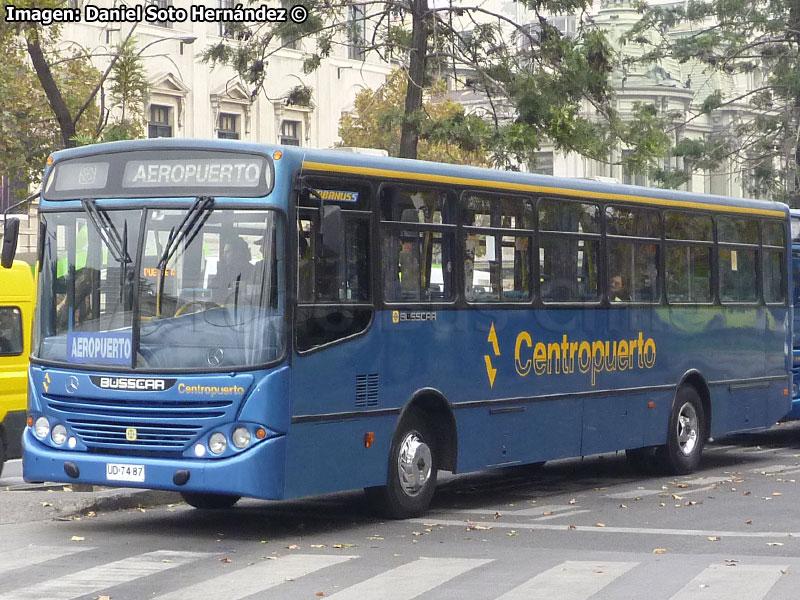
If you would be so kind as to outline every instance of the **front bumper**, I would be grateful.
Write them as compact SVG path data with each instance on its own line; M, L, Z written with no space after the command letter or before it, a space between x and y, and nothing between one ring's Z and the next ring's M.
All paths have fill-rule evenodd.
M286 451L285 435L264 441L248 451L228 458L216 459L171 459L55 450L40 443L34 436L30 428L26 428L23 437L23 477L28 482L41 481L88 484L107 486L166 490L170 491L216 493L277 500L284 498L285 455ZM140 482L109 481L106 476L107 463L141 465L145 466L145 481ZM175 483L178 471L188 471L188 480L182 485ZM72 464L79 473L74 477L75 473Z

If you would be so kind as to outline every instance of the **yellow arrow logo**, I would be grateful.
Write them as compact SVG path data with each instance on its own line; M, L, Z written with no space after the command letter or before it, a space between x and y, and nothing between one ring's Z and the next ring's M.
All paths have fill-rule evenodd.
M485 360L487 372L488 378L489 376L490 387L494 388L493 387L497 371L497 369L492 367L491 359L489 355L484 355Z
M494 356L500 356L499 344L493 322L492 323L487 341L491 343L493 347ZM497 369L493 367L489 354L484 356L487 371L487 375L489 379L490 385L492 388L496 377Z

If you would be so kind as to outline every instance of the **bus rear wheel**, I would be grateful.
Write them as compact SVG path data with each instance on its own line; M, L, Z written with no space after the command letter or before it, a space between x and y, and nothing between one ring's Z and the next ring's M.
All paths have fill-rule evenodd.
M433 429L420 411L409 411L397 429L391 445L386 486L365 489L368 498L387 517L400 519L418 516L426 511L434 494L438 470L438 452L434 442Z
M184 501L191 506L198 509L214 510L231 508L236 504L241 497L233 495L193 492L181 492L180 494Z
M706 415L699 394L693 386L683 386L677 390L670 417L668 433L666 445L659 448L658 455L667 472L680 475L691 473L696 470L699 465L703 448L705 443L706 428Z

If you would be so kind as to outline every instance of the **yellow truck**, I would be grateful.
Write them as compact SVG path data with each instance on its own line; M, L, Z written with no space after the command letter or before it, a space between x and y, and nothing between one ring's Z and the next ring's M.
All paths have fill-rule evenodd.
M30 265L15 260L11 268L0 268L0 475L5 459L21 458L21 436L26 422L27 394L27 374L30 350L32 321L35 301L35 283Z

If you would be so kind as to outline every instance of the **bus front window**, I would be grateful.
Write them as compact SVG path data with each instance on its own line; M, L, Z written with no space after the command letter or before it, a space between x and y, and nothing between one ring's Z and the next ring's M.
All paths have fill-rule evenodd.
M236 210L219 208L207 203L196 210L198 218L186 226L187 209L149 209L144 212L144 230L140 232L142 210L105 211L86 206L84 212L43 215L47 228L44 251L35 355L45 360L90 365L109 365L146 370L251 367L277 360L283 354L285 341L283 314L283 226L275 211Z

